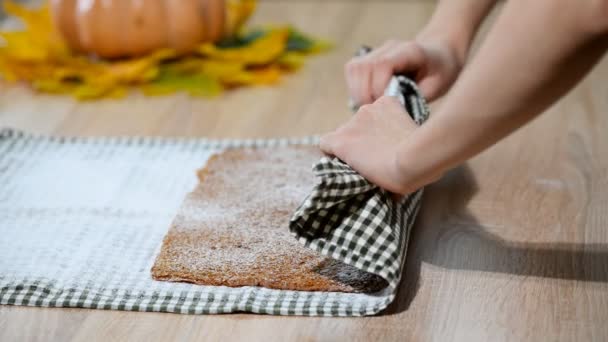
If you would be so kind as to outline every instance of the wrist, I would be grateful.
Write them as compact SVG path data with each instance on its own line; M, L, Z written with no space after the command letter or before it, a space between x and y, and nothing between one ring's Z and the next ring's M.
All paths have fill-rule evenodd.
M466 30L460 30L444 27L440 27L430 24L419 32L415 39L419 43L426 46L431 46L438 47L447 52L450 57L461 67L465 64L469 51L471 43L471 35L466 33Z
M393 167L399 186L398 192L402 194L407 194L412 192L439 179L448 169L447 164L442 162L442 158L434 151L428 151L429 146L439 147L420 140L424 139L417 135L421 129L419 127L412 135L400 143L396 151L393 161Z

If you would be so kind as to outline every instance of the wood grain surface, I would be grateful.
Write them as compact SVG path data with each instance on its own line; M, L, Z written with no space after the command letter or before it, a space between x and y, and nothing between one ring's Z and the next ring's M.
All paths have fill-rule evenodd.
M246 314L198 316L75 309L52 309L0 306L0 341L168 341L172 340L325 341L341 340L412 341L500 341L527 340L608 341L608 143L608 59L604 59L583 83L540 118L428 188L410 246L404 280L395 304L382 316L362 318L325 318L277 317ZM410 38L426 22L435 5L428 1L270 1L262 2L254 22L292 23L307 32L332 39L338 45L332 53L314 58L301 72L285 79L279 87L237 90L213 100L191 99L184 95L154 98L133 94L125 100L77 103L67 98L34 94L25 87L0 85L0 124L35 132L77 135L141 135L166 136L251 137L295 136L327 132L348 118L342 72L343 64L361 43L376 45L388 38Z

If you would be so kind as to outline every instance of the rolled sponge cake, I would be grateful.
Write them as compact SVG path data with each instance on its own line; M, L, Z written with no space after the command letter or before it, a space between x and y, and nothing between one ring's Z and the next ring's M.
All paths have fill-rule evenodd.
M164 240L159 254L152 269L152 275L155 280L188 282L203 285L239 287L244 286L257 286L275 289L309 291L352 292L376 292L387 285L383 279L340 262L323 256L303 246L290 234L288 227L290 216L312 189L314 181L311 166L322 156L316 147L282 147L278 148L242 149L231 149L211 157L204 168L198 172L199 182L195 189L184 200Z

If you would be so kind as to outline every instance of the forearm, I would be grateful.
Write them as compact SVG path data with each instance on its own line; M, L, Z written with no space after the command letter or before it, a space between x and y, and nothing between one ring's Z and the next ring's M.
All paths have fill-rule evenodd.
M498 0L441 0L438 4L429 22L422 31L418 34L417 39L424 40L440 40L444 43L449 45L459 58L460 62L464 64L471 44L480 25Z
M440 173L452 168L490 146L533 118L555 101L582 78L602 56L608 44L604 27L593 23L598 17L587 2L560 0L541 0L537 1L511 0L505 6L498 20L477 55L463 72L437 112L429 121L400 144L396 158L397 166L403 173L412 177L406 191L417 186L416 182L425 173Z

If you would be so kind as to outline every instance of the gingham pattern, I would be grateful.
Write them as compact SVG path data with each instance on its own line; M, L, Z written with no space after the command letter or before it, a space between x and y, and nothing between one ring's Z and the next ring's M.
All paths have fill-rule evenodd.
M183 198L197 183L193 171L203 165L211 154L225 148L244 147L269 148L292 144L317 144L318 138L255 140L231 140L132 138L87 138L35 136L5 129L0 136L0 304L52 307L65 307L200 314L227 313L240 311L280 315L339 316L373 315L386 306L386 295L284 291L253 287L230 288L155 281L150 277L150 270L169 226Z
M184 196L197 182L192 171L204 164L211 154L225 148L246 147L270 148L292 144L318 144L318 138L255 140L219 140L128 137L122 138L89 138L36 136L7 129L0 132L0 304L51 307L64 307L199 314L229 313L239 311L280 315L337 316L360 316L377 314L393 301L401 267L390 266L403 261L408 233L416 211L419 197L414 197L395 207L378 202L380 212L393 210L396 222L405 224L398 236L398 254L390 252L395 240L384 247L376 245L352 228L367 224L346 225L344 233L334 230L335 239L323 245L323 235L311 237L309 245L327 246L325 253L339 256L338 250L354 249L349 263L374 266L379 262L389 267L377 273L389 280L389 286L378 293L366 294L284 291L253 287L230 288L155 281L150 277L150 270L168 228ZM362 200L375 190L371 189L355 199ZM375 250L389 257L375 258ZM355 183L358 176L350 174Z
M369 182L346 164L336 158L323 157L313 168L317 183L312 192L294 214L290 223L290 230L301 243L314 250L373 274L379 275L388 281L390 291L396 292L402 272L410 232L419 207L422 195L422 189L396 202L391 198L391 194ZM428 109L415 84L404 76L394 77L387 91L391 96L399 95L400 100L415 121L420 124L428 118Z

